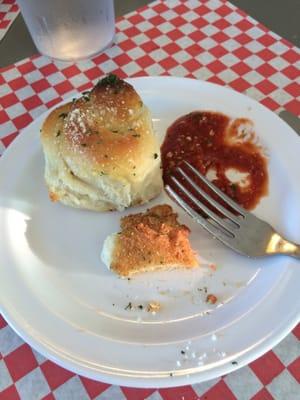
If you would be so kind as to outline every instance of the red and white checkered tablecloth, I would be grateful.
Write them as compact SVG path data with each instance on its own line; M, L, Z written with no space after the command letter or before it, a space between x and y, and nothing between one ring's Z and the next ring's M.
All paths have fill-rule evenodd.
M17 4L16 5L16 0L0 0L0 40L3 38L13 22L19 13L19 8Z
M122 77L149 75L168 75L192 77L229 86L254 98L275 112L286 109L300 116L300 50L224 0L190 1L168 0L155 2L125 16L118 20L115 43L112 47L93 59L72 64L51 61L43 56L36 56L19 62L0 71L0 155L22 129L48 108L74 93L91 88L104 73L113 72ZM42 399L48 400L79 399L181 400L270 400L300 400L300 325L271 351L249 365L220 379L191 386L166 389L137 389L114 386L84 378L65 370L46 359L24 343L0 317L0 400L26 399Z

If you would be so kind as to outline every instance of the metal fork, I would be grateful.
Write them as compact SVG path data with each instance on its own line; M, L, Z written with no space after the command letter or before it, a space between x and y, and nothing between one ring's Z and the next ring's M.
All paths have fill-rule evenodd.
M187 170L196 176L228 205L240 215L237 215L225 208L198 185L192 177L180 167L175 168L179 177L184 178L184 182L173 175L171 176L172 186L167 185L166 190L186 212L214 237L237 252L250 257L259 257L277 254L284 254L300 259L300 246L285 239L277 233L271 225L258 218L241 207L219 189L189 163L184 161ZM187 188L186 181L210 205L220 212L225 218L220 217L217 213L207 206ZM178 193L179 189L209 218L206 218L189 206L185 200Z

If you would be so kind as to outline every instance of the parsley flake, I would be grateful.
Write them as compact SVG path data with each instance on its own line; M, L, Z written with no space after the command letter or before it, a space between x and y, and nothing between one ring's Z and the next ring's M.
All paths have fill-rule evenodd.
M237 184L236 183L232 183L230 186L233 192L235 193L237 190Z
M60 113L58 117L61 118L65 119L67 117L68 113L61 113L61 115Z
M126 305L125 310L131 310L132 308L132 304L130 301L127 306Z
M98 82L98 84L104 86L108 85L113 86L120 82L121 80L115 74L111 74L111 73L109 74Z

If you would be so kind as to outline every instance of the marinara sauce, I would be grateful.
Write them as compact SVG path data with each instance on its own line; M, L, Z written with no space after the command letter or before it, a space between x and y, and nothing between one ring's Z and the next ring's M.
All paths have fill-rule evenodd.
M190 162L198 171L207 176L211 175L210 180L236 202L246 209L253 209L263 195L267 194L268 181L267 162L261 148L255 142L252 122L245 118L241 118L233 120L221 113L204 111L195 111L183 116L178 119L168 128L166 136L161 148L162 163L164 184L171 184L170 175L176 175L175 167L181 165L184 160ZM231 169L245 177L244 183L234 182L228 173ZM186 199L192 207L192 200ZM202 187L201 182L197 181Z

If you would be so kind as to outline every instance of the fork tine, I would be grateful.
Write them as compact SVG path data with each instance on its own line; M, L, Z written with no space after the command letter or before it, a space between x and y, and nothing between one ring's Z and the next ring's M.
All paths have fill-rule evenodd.
M204 176L192 166L189 162L185 161L183 162L188 166L190 170L192 170L195 175L199 178L214 192L223 200L229 204L232 208L233 209L238 212L244 217L248 214L245 209L242 208L236 203L231 199L223 192L219 189L213 184Z
M235 216L228 210L226 209L220 204L216 201L210 196L192 180L179 166L177 170L191 185L203 198L215 208L228 218L238 227L240 226L240 220Z
M173 176L171 176L172 181L187 195L189 196L195 205L199 207L200 209L204 211L204 213L214 220L214 221L224 229L233 237L234 237L234 235L231 231L229 226L224 219L219 217L199 200L187 189Z
M232 248L233 248L232 238L228 236L222 232L199 214L194 211L185 201L181 199L173 189L168 185L167 186L166 184L165 189L176 201L190 216L206 230L213 235L213 237L219 240L226 245Z

